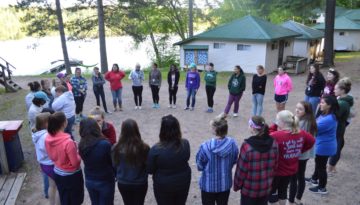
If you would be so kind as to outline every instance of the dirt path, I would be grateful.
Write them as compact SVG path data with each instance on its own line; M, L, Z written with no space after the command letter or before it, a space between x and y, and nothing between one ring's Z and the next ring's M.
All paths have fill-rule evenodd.
M200 191L198 185L198 180L201 173L197 171L195 163L195 155L201 143L211 137L209 121L224 110L228 94L226 86L219 85L215 94L215 112L211 114L205 113L206 103L206 96L203 83L198 91L196 109L192 112L183 110L185 102L185 93L184 84L180 85L178 96L178 109L167 109L168 101L167 85L164 84L160 91L160 101L161 109L155 110L151 108L151 91L146 85L143 94L144 98L143 109L135 111L130 82L125 82L123 91L124 111L115 113L107 116L107 120L112 121L115 125L118 136L121 123L124 119L133 118L138 122L143 139L151 146L158 141L158 136L161 117L167 114L172 114L178 118L180 122L184 138L189 139L191 146L191 155L190 164L192 171L192 181L187 204L201 204ZM329 196L317 196L306 190L303 197L305 204L328 205L353 205L360 204L359 194L360 190L360 165L359 161L360 155L360 140L359 135L360 131L359 116L353 120L346 133L346 144L340 161L338 165L338 174L328 180L328 186ZM42 182L35 156L34 149L26 126L21 133L21 139L26 161L22 170L27 172L28 176L16 204L42 205L47 203L42 194ZM251 112L251 77L247 76L247 88L240 102L239 118L229 118L229 135L233 136L240 145L243 140L248 137L247 122ZM1 120L12 119L26 119L24 100L26 90L15 94L1 95L0 104L7 102L7 109L0 109ZM338 68L346 68L341 72L356 78L352 89L355 95L355 108L359 109L358 91L360 87L359 65L360 61L349 63L338 64ZM296 103L304 98L304 88L305 74L297 76L292 76L294 83L294 90L290 95L287 108L293 111ZM275 110L273 98L272 80L274 76L270 74L264 101L264 116L268 122L273 122L275 115ZM90 86L85 105L85 113L95 106L95 99ZM146 204L156 204L151 185L153 180L149 177L149 187L146 199ZM228 204L239 204L240 198L240 193L231 192ZM14 80L25 88L28 81L38 79L31 77L19 77ZM314 168L314 160L310 160L307 169L307 177L311 174ZM115 204L122 204L121 196L116 189L115 198ZM109 90L106 90L107 105L111 108L111 96ZM90 204L89 198L86 194L85 204Z

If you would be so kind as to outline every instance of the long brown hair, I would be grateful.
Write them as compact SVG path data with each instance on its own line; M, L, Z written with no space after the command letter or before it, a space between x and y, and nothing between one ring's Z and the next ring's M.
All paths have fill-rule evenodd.
M310 72L310 70L309 68L309 72L307 77L306 84L310 83L308 82L312 79L313 75L315 79L314 79L315 81L314 82L315 84L317 79L320 75L320 78L324 78L322 73L321 73L318 65L316 64L312 64L310 65L310 69L312 67L316 68L315 69L315 72L313 73Z
M304 130L307 131L314 136L315 136L317 132L317 128L316 119L310 103L303 101L298 102L304 107L304 110L305 114L298 120L304 120L308 122L309 124L309 130Z
M127 119L122 123L120 137L118 143L114 147L112 151L112 155L114 163L117 167L121 162L120 157L121 154L124 155L125 162L133 166L145 166L145 164L149 150L150 149L148 145L142 141L140 132L137 124L135 120L131 119Z
M257 131L257 135L255 136L265 137L269 137L269 128L267 124L266 123L264 118L260 116L252 116L251 119L254 124L260 128L258 129L256 128L252 128L255 129Z
M97 125L97 121L91 118L84 118L80 123L79 133L81 138L79 145L79 153L83 158L86 149L89 147L93 146L95 144L100 140L105 139L98 124Z
M173 145L174 144L176 149L180 148L182 144L182 140L181 139L182 137L180 125L179 121L172 115L167 115L162 118L161 122L161 126L159 136L160 141L159 144L160 146L165 147L169 145Z

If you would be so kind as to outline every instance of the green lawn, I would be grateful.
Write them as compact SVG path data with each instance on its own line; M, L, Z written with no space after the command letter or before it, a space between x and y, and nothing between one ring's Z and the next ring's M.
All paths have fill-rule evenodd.
M360 58L360 52L337 52L335 55L335 62L349 62L353 60L354 59Z

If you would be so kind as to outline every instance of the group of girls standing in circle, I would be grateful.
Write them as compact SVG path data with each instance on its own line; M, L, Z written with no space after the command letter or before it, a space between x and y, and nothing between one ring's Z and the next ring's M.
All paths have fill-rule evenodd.
M233 116L237 116L239 103L245 89L245 76L240 66L236 66L228 82L229 98L224 113L210 122L212 137L201 144L196 155L196 165L201 174L199 183L202 204L228 204L230 190L233 184L233 191L241 190L241 205L260 205L269 203L284 205L288 199L290 205L301 204L306 180L313 186L308 189L316 194L328 194L326 187L328 174L334 174L344 146L344 136L352 114L353 98L349 93L351 89L351 82L349 78L341 78L338 72L332 68L328 70L326 82L316 65L311 65L305 84L305 99L296 104L295 115L284 107L292 87L292 81L281 66L274 80L276 107L278 111L274 123L269 127L261 114L267 78L264 67L258 66L252 81L253 109L248 125L251 136L243 141L239 149L235 139L228 135L227 117L233 103L234 107ZM32 91L26 97L31 130L38 161L42 171L50 183L52 204L71 204L82 204L84 197L84 183L88 191L92 204L113 204L116 183L125 205L144 204L148 188L148 174L153 176L153 189L156 201L159 205L176 204L182 205L186 203L191 182L190 153L190 142L183 138L179 121L172 115L162 116L159 134L159 141L150 148L143 140L136 121L131 119L123 121L118 143L114 126L105 120L106 105L103 87L105 79L109 81L112 90L115 110L122 108L121 97L121 79L126 76L114 63L113 70L102 76L98 68L94 69L92 79L98 106L80 121L79 133L81 138L79 145L75 143L71 129L77 115L82 115L82 105L86 96L87 86L86 80L81 75L81 69L76 69L76 76L66 81L66 76L58 76L64 83L54 81L54 95L50 96L52 90L46 81L28 83ZM194 110L196 93L200 85L200 76L196 69L196 65L191 65L186 77L187 101L186 109ZM209 64L204 76L208 107L207 112L213 112L214 102L213 98L216 90L216 72L213 64ZM135 105L135 109L141 109L144 74L138 63L129 76L132 81ZM169 88L169 108L176 108L176 96L180 75L176 66L172 64L167 77ZM159 91L161 84L161 73L155 63L149 75L149 82L153 96L154 108L159 108ZM306 165L310 158L315 158L315 168L310 178L305 177ZM81 159L84 163L85 184L83 178ZM99 108L101 96L105 112ZM234 177L232 171L233 166L236 166ZM66 82L70 82L71 90Z

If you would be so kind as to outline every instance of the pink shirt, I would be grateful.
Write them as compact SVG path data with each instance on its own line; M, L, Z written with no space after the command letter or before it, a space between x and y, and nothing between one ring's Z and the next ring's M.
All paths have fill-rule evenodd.
M292 91L292 81L290 77L285 73L281 75L277 75L274 79L274 83L275 93L277 95L285 95Z

